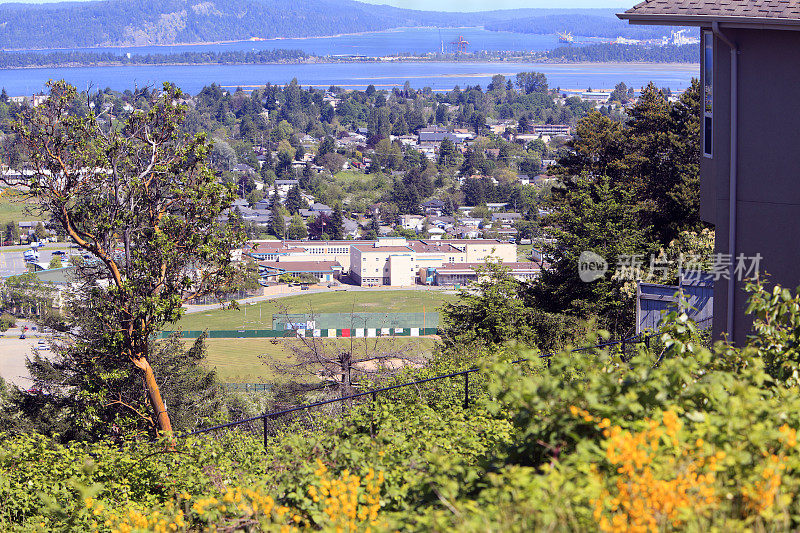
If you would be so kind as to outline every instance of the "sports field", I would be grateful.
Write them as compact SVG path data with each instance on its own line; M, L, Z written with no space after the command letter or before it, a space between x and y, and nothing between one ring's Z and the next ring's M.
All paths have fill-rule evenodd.
M208 354L206 362L207 367L216 369L220 381L227 383L254 383L279 382L290 379L297 381L315 381L311 375L302 379L288 375L280 367L295 359L290 345L302 342L294 339L206 339ZM429 338L405 338L383 339L355 339L355 354L363 353L368 349L364 347L365 341L370 342L369 347L370 353L395 350L402 346L407 348L409 357L429 357L436 340ZM350 340L346 339L328 340L332 349L338 344L349 347Z
M31 212L26 208L33 207L34 204L27 204L20 193L13 189L3 189L0 195L0 223L4 227L6 223L13 221L17 223L21 221L35 220L42 217Z
M164 329L190 331L207 330L271 329L273 314L294 313L339 313L360 312L364 313L421 312L437 312L442 303L454 301L458 296L437 291L410 290L392 291L379 290L369 291L335 291L286 297L257 303L250 305L242 305L237 309L203 311L186 315L176 325L169 325Z

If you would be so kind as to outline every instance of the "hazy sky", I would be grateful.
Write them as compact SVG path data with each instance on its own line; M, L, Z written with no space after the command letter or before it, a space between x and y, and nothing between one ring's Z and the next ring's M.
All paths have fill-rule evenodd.
M412 9L451 11L477 11L501 9L524 8L591 8L630 7L639 1L637 0L361 0L376 4L383 4ZM27 3L49 3L61 0L27 0ZM17 2L21 0L0 0L1 3Z

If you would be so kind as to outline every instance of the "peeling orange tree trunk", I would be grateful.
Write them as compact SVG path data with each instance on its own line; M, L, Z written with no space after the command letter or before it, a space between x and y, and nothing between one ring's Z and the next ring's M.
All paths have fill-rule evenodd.
M172 435L172 428L170 419L152 368L146 358L143 356L138 358L134 359L134 365L143 372L145 384L151 406L156 417L155 423L157 426L159 433L170 436Z
M243 228L219 222L236 197L232 184L220 182L208 163L211 144L204 135L190 135L180 129L188 108L180 103L183 94L175 86L165 85L162 94L151 97L148 109L132 113L120 128L108 128L92 113L82 117L72 112L81 97L73 86L61 81L49 83L50 97L41 106L26 109L13 124L33 171L24 181L31 197L81 249L100 261L98 267L81 274L86 282L83 297L92 299L94 317L102 323L102 341L108 344L109 367L133 364L142 374L152 414L140 413L134 406L118 403L132 409L164 436L172 436L171 422L149 359L152 334L181 317L181 300L213 293L226 294L239 287L240 273L230 254L246 240ZM124 250L124 259L117 256L118 249Z

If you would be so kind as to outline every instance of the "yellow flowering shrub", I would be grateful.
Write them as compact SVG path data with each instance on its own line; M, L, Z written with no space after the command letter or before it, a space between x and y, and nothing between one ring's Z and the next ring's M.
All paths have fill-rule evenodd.
M753 480L737 479L738 491L720 480L727 454L694 435L684 424L676 412L669 409L652 418L645 418L636 425L638 430L629 430L613 424L608 418L600 418L572 405L569 413L585 422L593 423L602 433L602 460L589 469L600 485L599 495L591 501L594 520L599 530L608 533L641 533L684 528L689 520L696 525L713 516L722 514L748 520L772 518L788 504L792 496L781 493L784 473L787 469L787 456L797 444L796 430L785 424L779 429L781 447L773 452L762 451L762 459L752 468Z
M632 432L611 424L609 418L599 419L573 405L570 412L586 421L595 423L604 436L605 461L611 474L604 477L595 469L596 475L601 476L601 494L594 502L594 517L601 531L612 533L627 531L634 533L656 531L666 526L681 527L685 513L703 513L716 502L715 476L720 467L718 462L725 456L724 452L714 452L701 439L684 443L681 422L674 411L669 410L663 413L660 419L645 419L643 430Z
M339 478L331 478L327 467L318 459L315 474L317 481L308 488L308 493L313 502L322 504L322 513L319 525L327 526L336 531L350 532L359 531L369 531L371 527L380 525L379 516L381 505L380 491L384 480L383 472L376 472L370 467L367 473L362 477L352 474L347 470L343 471Z
M312 505L305 509L292 508L280 504L264 490L259 488L230 487L223 493L212 496L193 496L185 492L178 494L172 504L159 509L144 510L132 506L122 510L112 511L101 502L87 497L84 502L86 509L97 518L92 524L94 531L109 531L121 533L157 532L164 533L194 530L260 530L289 532L321 527L325 530L343 532L370 531L371 527L380 525L381 489L385 475L370 468L362 478L345 470L337 477L331 476L326 466L318 460L314 483L307 488Z

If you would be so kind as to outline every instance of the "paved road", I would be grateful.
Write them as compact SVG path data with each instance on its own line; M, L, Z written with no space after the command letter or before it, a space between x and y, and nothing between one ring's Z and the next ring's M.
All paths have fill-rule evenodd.
M28 331L24 340L19 338L21 331L18 323L18 327L8 330L0 339L0 375L7 383L16 385L22 388L27 388L31 386L32 382L25 363L26 359L31 356L38 345L39 338L46 339L46 335L39 336L36 332ZM48 349L39 351L44 355L51 353Z

